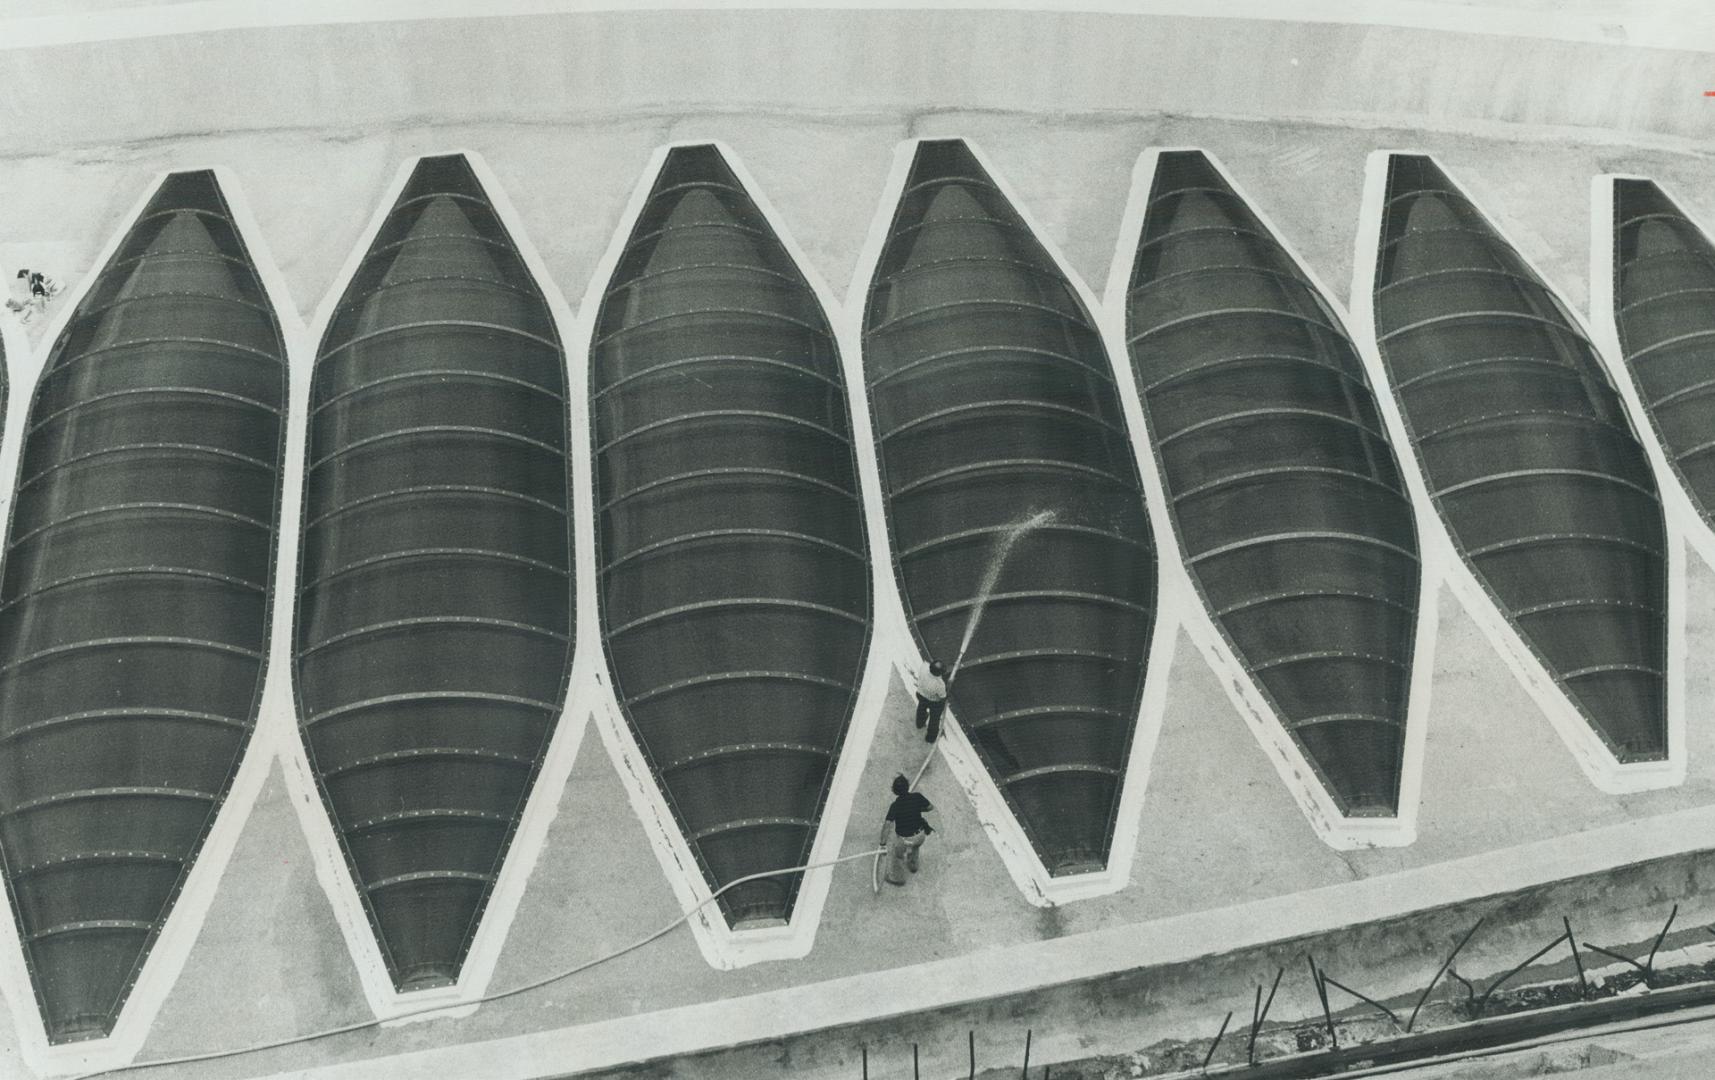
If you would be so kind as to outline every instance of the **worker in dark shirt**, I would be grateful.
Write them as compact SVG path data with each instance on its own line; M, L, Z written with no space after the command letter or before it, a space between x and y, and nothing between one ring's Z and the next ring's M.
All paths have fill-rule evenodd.
M909 782L904 775L897 775L892 782L892 790L895 797L886 815L886 822L892 824L892 830L883 829L887 834L888 866L885 879L892 885L903 886L908 881L907 873L915 873L919 868L919 855L922 844L933 830L921 815L934 810L926 796L911 790Z

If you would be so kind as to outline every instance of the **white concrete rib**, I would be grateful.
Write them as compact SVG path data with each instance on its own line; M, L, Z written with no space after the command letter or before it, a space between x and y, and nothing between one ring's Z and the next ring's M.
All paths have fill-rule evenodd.
M1708 41L1705 51L1715 52L1715 21L1696 0L1630 0L1597 12L1564 11L1524 2L1482 4L1442 0L1386 0L1356 8L1342 0L1231 0L1217 10L1197 0L1038 0L1037 9L1079 13L1175 16L1387 26L1537 39L1682 49ZM194 0L11 18L0 22L0 49L38 47L221 30L471 17L470 5L461 0L300 0L288 6L263 0ZM482 6L484 16L511 16L645 10L755 9L756 0L649 0L629 4L606 0L494 0ZM894 0L887 6L898 9L991 10L999 6L992 0ZM837 10L864 6L851 0L795 0L794 8Z

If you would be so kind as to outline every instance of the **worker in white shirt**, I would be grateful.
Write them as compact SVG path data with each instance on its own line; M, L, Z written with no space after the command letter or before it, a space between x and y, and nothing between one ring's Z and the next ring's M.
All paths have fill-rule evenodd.
M926 729L925 742L935 743L939 736L948 693L945 667L938 661L930 660L926 673L917 675L917 707L915 723L918 730Z

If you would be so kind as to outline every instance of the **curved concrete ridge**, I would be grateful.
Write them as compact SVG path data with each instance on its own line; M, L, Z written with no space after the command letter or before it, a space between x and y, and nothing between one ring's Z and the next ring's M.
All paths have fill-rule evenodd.
M799 0L796 4L747 0L645 0L634 4L605 0L495 0L480 6L483 17L656 10L841 9L1033 10L1126 15L1165 15L1381 26L1709 52L1715 52L1715 16L1694 0L1582 0L1575 12L1549 0L1374 0L1359 8L1344 0L1230 0L1218 14L1197 0L1040 0L1022 3L991 0L902 0L866 5L847 0ZM16 14L33 10L28 3L0 1L0 50L236 29L458 18L474 14L468 0L300 0L284 5L263 0L197 0L165 3L94 0L60 6L84 8L50 15Z
M588 0L509 0L507 18L476 18L442 0L424 6L436 18L382 19L404 9L400 0L374 0L366 20L316 23L311 15L335 8L325 0L294 4L274 22L247 24L234 15L265 10L260 3L209 1L109 13L0 20L0 119L12 155L84 145L271 129L367 131L401 123L541 124L673 116L712 106L739 113L778 109L827 118L968 108L1062 117L1155 114L1316 119L1361 124L1396 122L1411 128L1597 129L1623 138L1707 142L1715 116L1714 13L1574 21L1422 1L1388 8L1436 11L1438 26L1333 21L1334 0L1304 0L1268 17L1207 17L1185 0L1087 1L1077 10L976 10L968 1L949 10L732 10L603 10ZM1266 11L1258 0L1242 0L1237 12ZM1518 34L1539 28L1527 49Z

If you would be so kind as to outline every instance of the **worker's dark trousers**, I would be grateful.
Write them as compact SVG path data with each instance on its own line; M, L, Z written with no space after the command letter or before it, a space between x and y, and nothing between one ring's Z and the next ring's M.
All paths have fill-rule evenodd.
M945 700L939 701L931 701L918 694L918 704L915 720L916 727L920 730L924 729L927 722L926 742L932 743L938 740L941 728L942 717L946 704Z

